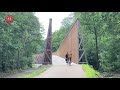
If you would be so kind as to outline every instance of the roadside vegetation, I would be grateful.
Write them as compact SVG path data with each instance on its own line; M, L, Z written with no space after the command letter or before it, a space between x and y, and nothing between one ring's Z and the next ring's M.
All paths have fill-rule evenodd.
M39 75L45 71L51 66L49 65L45 66L43 66L38 69L38 70L26 75L24 75L20 77L17 78L33 78L38 75Z
M82 68L84 69L86 77L89 78L100 78L101 76L99 72L95 70L87 64L82 64Z

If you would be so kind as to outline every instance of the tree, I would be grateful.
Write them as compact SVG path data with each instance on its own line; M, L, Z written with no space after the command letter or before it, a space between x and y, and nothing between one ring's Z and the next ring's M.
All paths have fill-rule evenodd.
M9 69L13 70L14 69L24 69L28 67L32 67L32 55L38 52L38 46L41 46L43 39L42 32L43 34L44 30L41 24L40 22L39 24L38 18L33 14L35 13L29 12L2 12L0 13L1 19L0 25L2 28L2 30L0 30L0 69L1 71L5 71ZM10 24L5 23L4 20L4 18L8 15L13 15L14 17L14 22Z
M100 12L90 12L92 13L88 12L84 12L80 13L75 13L75 17L80 18L81 23L81 27L82 26L84 30L88 30L92 33L94 34L95 38L95 43L96 49L95 50L96 52L95 56L96 54L95 65L94 63L94 68L98 70L99 68L99 62L98 51L99 53L98 46L98 37L99 35L98 34L101 30L103 24L102 21L102 17Z

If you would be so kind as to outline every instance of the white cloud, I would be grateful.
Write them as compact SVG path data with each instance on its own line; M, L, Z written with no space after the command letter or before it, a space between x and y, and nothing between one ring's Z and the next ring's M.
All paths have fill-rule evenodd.
M71 12L36 12L35 14L39 19L39 20L42 24L43 25L45 30L45 35L44 36L46 39L47 31L48 31L49 19L52 18L52 32L54 32L54 31L59 29L61 24L62 20L63 19L68 16Z

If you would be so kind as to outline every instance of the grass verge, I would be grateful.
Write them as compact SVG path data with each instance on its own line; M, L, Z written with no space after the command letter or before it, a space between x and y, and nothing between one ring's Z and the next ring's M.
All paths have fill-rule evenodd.
M85 70L85 74L87 78L97 78L101 77L100 73L92 68L87 64L81 64L83 69Z
M17 78L32 78L47 70L50 66L42 66L44 67L40 67L38 70L26 75L24 75L20 77Z

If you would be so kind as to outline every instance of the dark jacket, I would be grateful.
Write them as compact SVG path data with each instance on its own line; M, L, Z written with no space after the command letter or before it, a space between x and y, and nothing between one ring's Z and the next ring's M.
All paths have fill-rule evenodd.
M66 54L65 57L68 58L68 54Z

